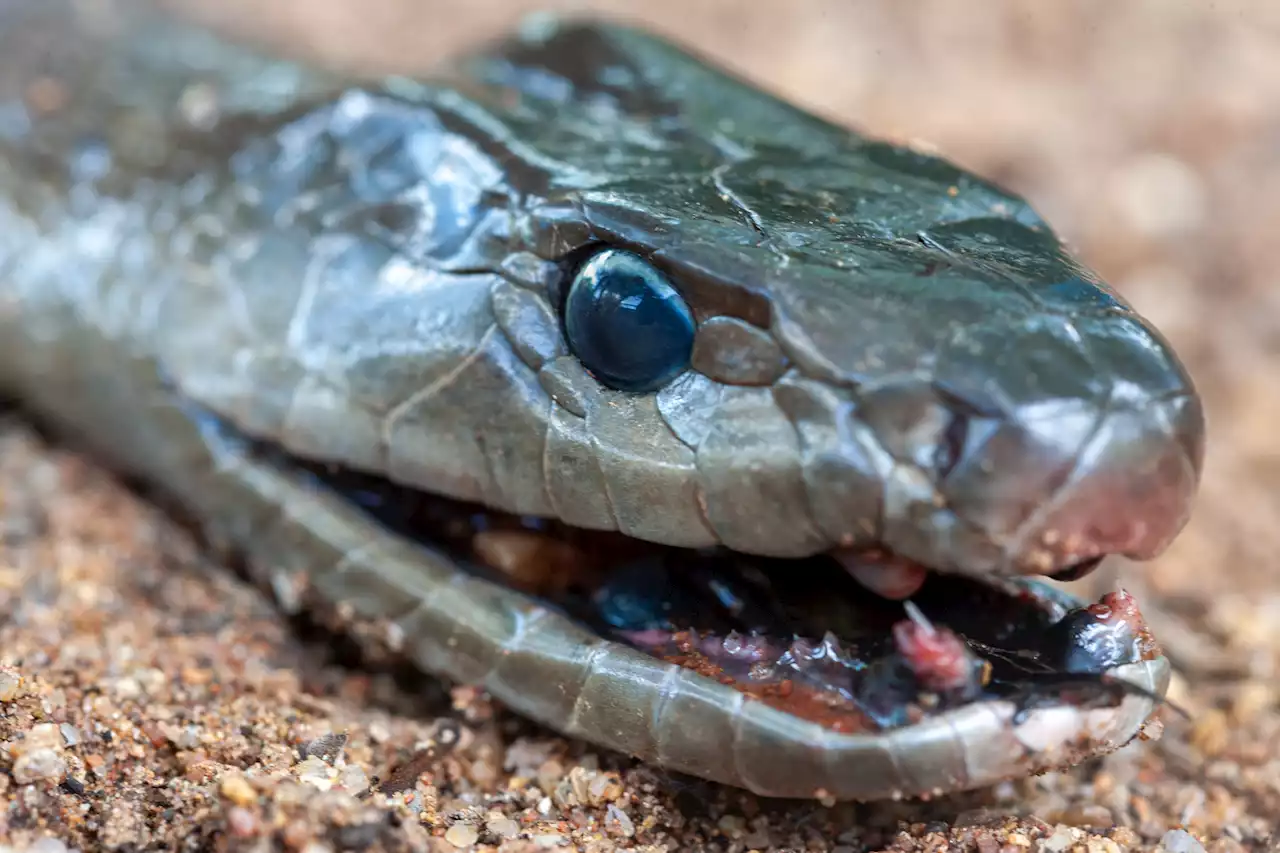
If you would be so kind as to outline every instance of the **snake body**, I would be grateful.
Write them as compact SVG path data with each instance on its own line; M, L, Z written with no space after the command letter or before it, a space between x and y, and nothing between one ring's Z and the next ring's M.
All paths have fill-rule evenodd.
M656 37L619 26L539 22L424 79L358 80L259 55L126 4L101 17L69 2L5 0L0 18L0 392L171 497L280 593L300 586L387 629L423 670L483 687L515 710L560 730L674 769L773 795L871 799L972 787L1074 761L1129 740L1153 708L1140 694L1101 709L1059 704L1020 715L1013 702L981 701L893 731L842 733L793 716L700 675L603 638L552 608L458 567L452 557L383 529L343 495L284 460L339 466L435 495L672 546L795 558L872 544L934 569L977 577L1052 574L1109 553L1154 557L1184 525L1199 476L1203 423L1199 398L1178 359L1152 326L1071 257L1027 203L939 159L864 137L796 109ZM577 258L597 246L621 248L662 270L689 306L698 330L690 366L654 392L607 387L574 356L561 329L565 283ZM1159 694L1169 677L1160 657L1116 667L1113 673Z

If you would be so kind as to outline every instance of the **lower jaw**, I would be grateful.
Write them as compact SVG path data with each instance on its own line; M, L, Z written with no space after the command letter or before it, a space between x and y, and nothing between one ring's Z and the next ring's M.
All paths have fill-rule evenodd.
M1110 598L1088 609L1046 585L1031 581L982 582L955 575L907 571L908 585L890 569L885 597L855 580L842 561L825 555L798 560L760 558L719 549L696 551L660 546L613 533L581 530L550 521L517 517L399 486L377 477L288 458L326 487L346 497L391 532L447 553L463 568L536 597L604 636L734 687L780 710L839 732L884 731L912 724L966 704L995 699L1013 700L1021 709L1057 704L1086 707L1116 704L1129 689L1105 676L1112 668L1159 656L1130 602ZM1092 637L1093 647L1081 649L1081 628Z

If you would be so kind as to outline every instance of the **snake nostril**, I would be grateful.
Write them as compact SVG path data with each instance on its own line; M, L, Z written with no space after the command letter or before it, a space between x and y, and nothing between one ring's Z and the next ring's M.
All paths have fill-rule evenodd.
M945 479L961 460L969 439L970 427L970 418L965 414L953 411L934 449L933 467L939 479Z
M1067 567L1051 575L1051 579L1062 582L1070 582L1080 580L1094 571L1104 559L1105 555L1088 559Z

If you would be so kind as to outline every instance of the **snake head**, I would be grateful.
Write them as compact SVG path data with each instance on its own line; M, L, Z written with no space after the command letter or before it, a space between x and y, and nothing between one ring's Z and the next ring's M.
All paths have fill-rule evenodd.
M543 385L584 415L603 474L598 503L607 502L618 528L677 544L716 544L773 557L876 546L922 566L968 574L1072 574L1111 552L1145 559L1161 552L1187 521L1202 465L1204 413L1191 379L1161 334L1070 254L1026 201L936 156L849 133L622 28L548 27L472 64L471 73L493 86L467 92L494 105L523 139L553 118L559 132L539 142L543 187L519 229L535 254L559 265L549 300L568 328L575 320L573 282L600 251L631 251L680 303L667 327L618 316L598 321L607 359L653 360L653 384L616 383L598 355L572 343ZM598 393L629 426L586 413ZM732 118L709 125L708 113Z
M929 568L972 574L1073 574L1109 553L1147 559L1161 552L1186 522L1203 461L1203 405L1185 369L1161 334L1094 274L1079 264L1026 201L936 156L849 133L622 28L547 26L467 65L467 96L491 113L454 116L495 139L521 139L521 186L512 236L542 270L518 282L545 300L538 311L515 312L509 295L494 299L500 326L513 343L562 337L525 360L554 404L550 416L534 425L544 436L539 473L552 514L579 526L613 528L644 539L786 557L877 548Z
M1024 202L933 158L871 144L840 154L845 162L811 161L783 166L762 156L721 168L698 187L606 188L573 194L577 233L592 235L567 269L562 291L572 293L580 270L622 246L636 268L646 265L683 306L673 323L689 327L687 345L628 323L636 318L593 318L607 352L570 346L590 379L565 379L563 363L552 388L576 387L576 401L598 393L631 414L640 449L615 429L595 449L627 454L622 478L645 499L631 516L672 511L664 495L688 495L690 526L710 533L706 541L749 553L793 557L834 549L848 554L874 547L929 568L968 574L1078 574L1109 553L1147 559L1160 553L1185 524L1198 482L1203 452L1203 408L1188 375L1161 334L1094 275L1076 263ZM653 356L654 347L671 356L655 386L638 391L610 388L609 359ZM689 454L684 464L661 448L671 438ZM572 296L557 300L569 325L577 319ZM552 218L543 233L561 237L575 230ZM660 197L665 216L681 225L654 220Z
M264 223L298 215L314 229L285 232L270 249L242 252L236 277L272 276L272 301L252 308L262 330L243 331L227 309L165 357L186 393L252 432L281 435L289 451L387 474L398 482L511 512L683 547L717 546L762 556L793 557L876 548L924 567L973 575L1072 573L1105 554L1154 557L1184 525L1200 474L1204 427L1201 403L1183 366L1153 326L1074 259L1025 201L937 157L842 130L625 29L599 27L530 33L463 64L455 89L397 81L380 90L355 90L236 156L237 180L255 186ZM288 335L285 368L270 360L219 362L240 337L253 346L275 330ZM246 363L283 387L247 407L237 377ZM331 209L322 217L272 206L308 184ZM310 258L298 281L279 282L278 266L291 251ZM336 411L354 440L327 440Z

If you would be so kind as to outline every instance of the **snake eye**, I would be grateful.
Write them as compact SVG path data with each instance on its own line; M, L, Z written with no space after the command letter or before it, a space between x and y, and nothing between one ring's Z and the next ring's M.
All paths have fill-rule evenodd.
M588 371L600 381L616 390L636 392L656 391L689 366L697 324L688 306L660 271L634 253L607 248L591 256L578 269L568 291L564 311L566 336L570 349Z

